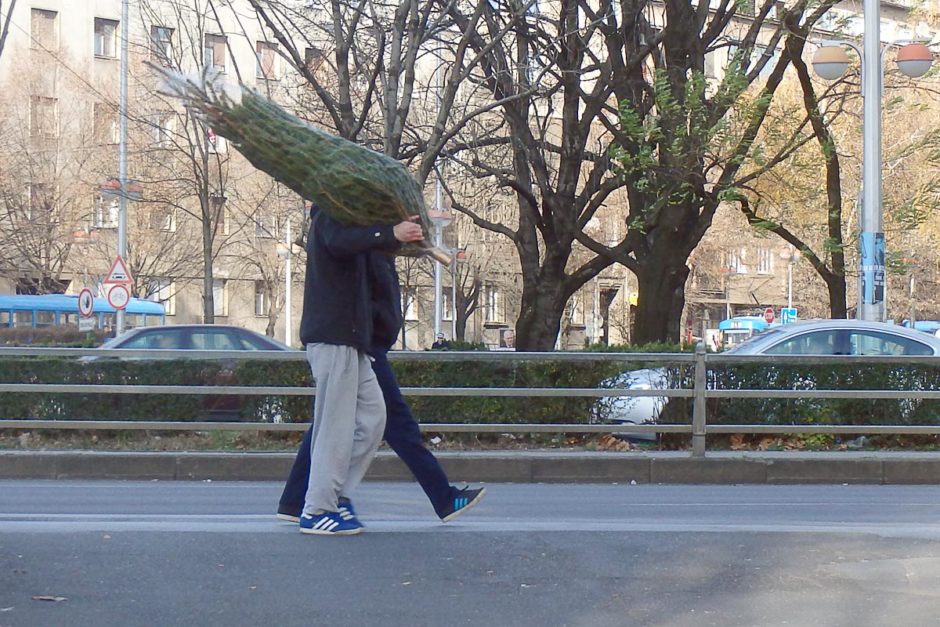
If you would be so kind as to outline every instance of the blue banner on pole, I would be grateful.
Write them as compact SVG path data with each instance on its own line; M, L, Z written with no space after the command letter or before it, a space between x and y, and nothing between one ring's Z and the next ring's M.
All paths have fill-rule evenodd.
M884 233L862 232L860 236L861 270L861 281L862 301L863 305L874 305L883 302L884 298L885 274L885 254Z

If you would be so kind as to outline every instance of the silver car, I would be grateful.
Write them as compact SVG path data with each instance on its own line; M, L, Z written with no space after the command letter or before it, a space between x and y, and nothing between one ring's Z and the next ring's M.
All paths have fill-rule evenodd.
M918 356L940 355L940 339L922 332L891 324L856 320L833 319L798 322L770 328L728 350L724 354L753 355L895 355ZM599 420L617 424L648 424L657 422L669 398L649 396L645 397L611 397L602 399L595 407L595 415ZM634 390L669 389L677 387L675 369L652 368L629 371L601 383L601 387ZM632 438L651 439L651 434L625 434Z

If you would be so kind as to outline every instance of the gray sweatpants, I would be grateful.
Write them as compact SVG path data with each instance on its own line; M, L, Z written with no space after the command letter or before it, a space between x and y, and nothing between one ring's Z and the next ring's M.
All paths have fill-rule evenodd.
M338 496L347 496L362 480L381 441L386 418L386 409L381 391L367 355L349 346L316 343L306 345L307 358L316 384L310 470L303 513L310 515L324 511L338 511Z

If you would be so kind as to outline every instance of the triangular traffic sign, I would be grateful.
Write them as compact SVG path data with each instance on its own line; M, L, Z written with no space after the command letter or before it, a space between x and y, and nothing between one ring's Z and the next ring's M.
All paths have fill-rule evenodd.
M107 277L103 282L106 284L128 284L132 283L132 278L128 269L124 261L121 256L117 256L112 265Z

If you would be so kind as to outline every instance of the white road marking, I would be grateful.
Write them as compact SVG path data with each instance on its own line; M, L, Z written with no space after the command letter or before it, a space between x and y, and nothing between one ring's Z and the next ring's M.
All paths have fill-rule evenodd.
M837 521L822 523L692 523L568 520L548 521L516 518L511 520L479 520L442 524L425 519L403 520L366 520L366 533L380 534L395 533L507 533L530 532L557 533L773 533L796 534L871 535L884 537L940 540L940 524L911 524L891 523L877 524ZM142 531L158 532L247 533L298 533L298 524L278 521L271 515L72 515L0 514L0 533L58 533Z

